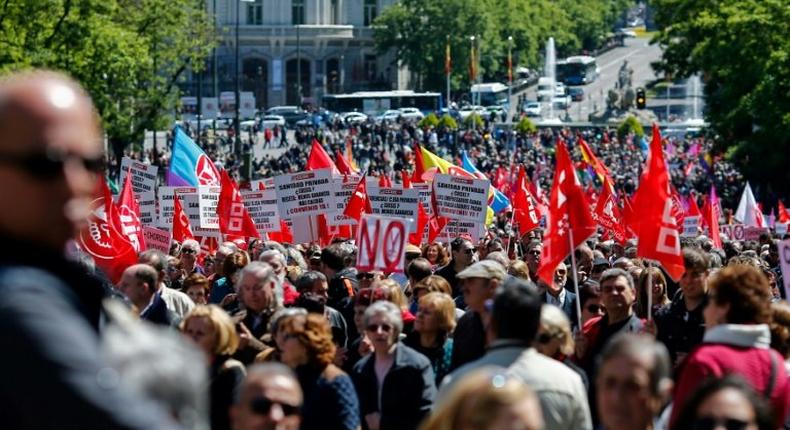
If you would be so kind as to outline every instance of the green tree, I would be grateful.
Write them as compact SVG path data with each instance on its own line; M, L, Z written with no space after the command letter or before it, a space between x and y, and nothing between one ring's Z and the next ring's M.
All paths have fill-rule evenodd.
M525 116L518 122L515 128L518 133L524 136L537 132L537 128L533 122L529 118Z
M198 69L214 44L215 34L201 0L38 0L34 2L22 0L6 0L0 10L0 72L30 68L47 68L67 72L83 84L93 98L114 153L119 157L128 144L141 141L145 129L166 126L166 118L175 108L178 98L177 83L189 68Z
M618 138L622 140L628 135L632 133L638 137L644 136L644 131L642 126L637 119L633 116L628 116L620 125L617 130Z
M446 127L450 130L454 130L458 129L458 125L456 121L453 117L448 114L444 114L440 120L439 125L440 128Z
M422 128L431 127L435 128L439 125L440 121L437 117L435 113L431 112L426 116L418 122L418 127Z
M790 19L790 8L786 0L724 0L713 2L686 0L653 0L656 10L656 22L661 30L653 40L664 48L663 58L656 66L658 70L676 78L700 74L704 81L707 110L706 117L716 136L716 150L727 153L752 181L762 184L764 189L790 196L790 121L790 40L786 26Z

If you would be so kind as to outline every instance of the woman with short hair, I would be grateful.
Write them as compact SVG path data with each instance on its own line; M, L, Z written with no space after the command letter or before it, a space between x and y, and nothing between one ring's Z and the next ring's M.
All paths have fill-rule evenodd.
M444 376L448 373L451 362L453 340L451 336L456 324L455 317L455 303L449 295L438 292L433 292L425 295L420 298L413 332L406 336L404 344L424 355L430 360L435 376L437 388Z
M189 296L196 305L206 305L210 291L210 286L207 277L199 273L195 273L184 279L182 287L182 291Z
M360 401L361 416L368 430L414 430L429 412L436 395L434 376L430 361L420 353L398 341L403 325L400 308L388 301L378 301L369 306L365 311L363 321L366 335L370 338L374 352L364 357L355 365L353 375L354 382Z
M245 377L245 370L243 364L231 357L238 347L239 341L232 319L222 309L215 305L197 305L190 313L186 315L180 326L181 331L201 349L206 354L209 371L210 382L209 393L211 426L212 430L230 429L229 409L232 404Z
M570 358L573 354L575 349L575 344L571 328L571 323L567 316L561 309L556 306L548 304L543 304L541 308L540 325L534 347L542 354L561 362L567 366L572 370L579 374L586 389L589 389L589 384L586 372L582 369L574 364Z
M771 430L776 428L770 407L762 396L755 392L750 384L737 375L732 374L719 378L713 378L703 382L689 398L679 413L676 428L709 429L723 428L730 429L757 430Z
M344 372L332 363L335 357L336 347L332 339L332 333L328 321L320 314L308 314L306 315L294 315L281 322L280 329L283 334L281 361L295 370L304 394L304 400L301 413L302 419L300 430L324 429L331 430L356 430L360 428L359 403L351 378Z

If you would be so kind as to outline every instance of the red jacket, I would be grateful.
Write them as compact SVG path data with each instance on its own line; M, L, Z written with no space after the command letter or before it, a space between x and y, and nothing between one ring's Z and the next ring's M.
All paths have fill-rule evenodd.
M702 381L709 377L719 377L729 374L738 374L751 384L757 393L765 396L771 375L771 354L775 359L774 384L770 394L770 401L774 414L777 428L781 428L787 415L790 398L790 385L781 354L769 348L770 336L767 325L721 325L707 331L702 344L688 356L681 368L673 399L673 407L670 428L674 428L675 422L686 400Z

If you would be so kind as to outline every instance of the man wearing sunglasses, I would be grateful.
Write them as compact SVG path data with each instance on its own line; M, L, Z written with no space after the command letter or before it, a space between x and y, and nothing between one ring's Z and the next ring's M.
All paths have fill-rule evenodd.
M231 409L231 418L233 430L255 430L262 429L295 430L299 428L301 421L300 411L303 400L303 396L299 383L291 370L282 364L276 363L268 363L251 366L247 371L247 375L241 388L237 403Z
M64 250L68 241L87 225L93 194L103 158L98 118L89 97L75 81L61 74L42 71L29 71L0 79L0 239L3 245L0 249L0 334L5 352L0 359L0 399L0 414L3 428L164 429L178 428L166 411L159 406L145 402L121 383L106 384L101 376L111 368L101 354L99 331L103 312L101 304L109 292L83 268L64 259Z
M442 276L451 285L453 298L457 298L461 294L460 287L460 281L456 275L471 265L474 261L475 248L471 241L461 237L458 237L451 242L451 247L452 259L446 266L436 271L435 275Z

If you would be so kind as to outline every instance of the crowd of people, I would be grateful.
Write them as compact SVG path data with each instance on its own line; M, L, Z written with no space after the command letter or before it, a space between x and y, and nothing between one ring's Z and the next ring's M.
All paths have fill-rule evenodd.
M636 239L617 244L594 235L555 268L551 284L537 279L544 248L540 228L523 236L516 252L494 233L475 243L468 237L407 247L402 272L363 271L355 267L357 249L353 241L338 239L324 246L253 239L224 242L208 256L194 239L174 244L168 253L147 249L113 284L87 255L69 244L87 221L97 173L103 173L99 128L90 99L76 82L58 73L33 71L7 77L0 84L0 238L0 331L7 347L0 360L4 383L0 387L0 421L5 428L156 429L364 429L368 430L501 429L784 429L790 410L790 308L784 303L777 237L766 234L758 241L728 241L718 250L706 236L683 240L684 273L676 283L663 268L637 257ZM340 146L351 135L355 156L385 172L407 166L414 138L440 154L454 156L466 148L483 171L525 160L542 182L551 180L547 159L555 133L548 130L527 138L478 130L448 138L449 132L363 125L351 130L323 130L328 146ZM639 144L631 137L620 140L607 131L587 130L580 135L563 134L568 141L584 136L612 170L620 189L627 191L640 172ZM711 174L694 165L677 185L686 192L716 183L724 196L728 186L737 187L741 178L726 163L717 163ZM681 170L691 162L687 148L700 141L678 141L668 163ZM265 174L302 168L301 146L293 146L285 168L260 167Z

